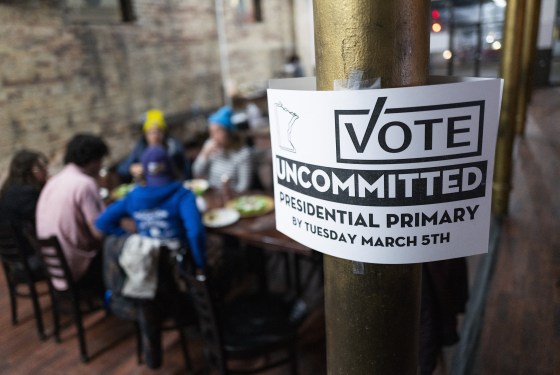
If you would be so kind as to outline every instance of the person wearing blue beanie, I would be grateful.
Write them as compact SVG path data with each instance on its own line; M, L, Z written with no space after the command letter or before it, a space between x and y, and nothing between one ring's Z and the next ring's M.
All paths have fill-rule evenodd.
M224 128L229 131L234 131L234 125L232 121L233 110L228 106L223 106L211 115L208 119L208 124L216 124Z
M235 125L232 120L233 110L227 106L223 106L211 115L208 119L208 124L209 138L204 144L192 167L194 177L207 179L211 187L221 188L225 182L237 193L243 192L249 189L253 176L253 168L252 155L250 149L244 143L238 132L236 132Z

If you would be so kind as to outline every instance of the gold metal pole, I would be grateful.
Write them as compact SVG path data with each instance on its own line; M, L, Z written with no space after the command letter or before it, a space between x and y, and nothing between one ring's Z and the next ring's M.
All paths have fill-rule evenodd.
M326 328L327 332L327 366L329 374L417 374L418 353L421 264L399 265L356 264L347 260L324 255ZM314 11L317 85L319 90L332 90L334 81L348 79L353 71L363 71L363 80L381 77L383 88L421 85L427 83L429 51L429 0L414 1L398 0L314 0Z
M509 196L511 188L512 155L515 132L515 125L520 85L520 79L521 63L520 65L523 28L524 14L526 0L509 0L507 4L504 31L504 45L501 63L501 75L504 80L503 94L496 150L493 189L492 209L495 216L500 217L507 215L508 211Z
M523 136L524 134L527 115L527 109L530 102L532 87L535 54L540 14L541 0L526 0L525 8L524 25L523 29L525 30L522 41L521 78L517 108L518 110L516 121L516 134Z

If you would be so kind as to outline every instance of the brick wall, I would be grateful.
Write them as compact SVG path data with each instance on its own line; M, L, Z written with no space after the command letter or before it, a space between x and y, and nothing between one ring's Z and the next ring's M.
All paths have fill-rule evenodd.
M66 141L76 132L89 131L102 134L111 146L111 159L118 160L130 150L138 134L137 124L142 113L152 107L160 108L171 118L184 118L194 107L205 113L223 104L219 52L214 1L184 0L133 0L137 20L131 23L73 24L66 19L62 2L23 0L0 4L0 180L5 174L10 158L17 149L24 147L36 149L46 153L55 167L60 164ZM240 87L267 81L282 64L285 52L291 50L289 10L284 0L263 0L264 23L240 24L229 1L224 0L230 76ZM184 134L189 122L181 125Z

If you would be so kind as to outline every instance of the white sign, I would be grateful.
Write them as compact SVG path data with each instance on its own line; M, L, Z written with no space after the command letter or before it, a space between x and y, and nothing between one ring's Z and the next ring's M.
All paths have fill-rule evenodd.
M315 91L313 78L271 80L268 97L274 172L274 188L277 229L297 241L311 248L333 256L361 262L394 264L433 261L488 252L492 181L502 84L500 79L469 79L464 82L402 88L346 91Z

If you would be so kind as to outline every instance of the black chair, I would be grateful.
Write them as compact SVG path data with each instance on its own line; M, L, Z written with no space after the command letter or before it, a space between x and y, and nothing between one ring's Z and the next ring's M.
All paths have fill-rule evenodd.
M165 246L161 247L159 256L158 269L158 284L155 299L142 299L123 296L120 292L126 278L125 272L119 264L119 259L126 237L111 236L107 238L104 245L103 262L103 276L106 289L111 291L111 297L107 300L109 308L114 315L120 319L131 321L135 323L137 335L137 356L139 364L145 364L148 368L155 369L159 368L164 360L161 345L161 335L167 331L178 331L181 347L185 362L186 371L191 372L192 368L187 343L187 330L191 327L196 327L196 313L191 305L185 298L185 293L180 291L177 286L173 275L174 261L172 254Z
M217 371L221 374L248 374L262 372L272 368L286 364L290 365L291 374L297 374L296 341L298 329L306 314L306 305L301 301L286 301L282 296L265 293L252 294L240 297L226 304L218 304L211 294L211 288L206 275L183 271L182 276L186 282L197 312L202 337L205 342L205 353L208 365L212 370ZM254 367L250 360L265 359L265 363ZM229 362L232 360L242 360L233 368ZM274 360L270 360L271 356L276 353Z
M139 308L136 322L138 329L138 360L141 365L143 362L143 356L148 357L148 352L152 354L150 358L146 358L146 365L151 369L159 368L163 360L163 353L158 353L160 357L154 355L153 351L147 351L144 350L156 334L157 335L172 331L177 331L185 364L186 373L192 373L192 366L187 344L188 328L196 326L197 322L196 317L196 313L187 295L179 290L173 276L172 260L166 247L162 247L160 251L159 267L158 288L157 295L154 301L147 302L147 308ZM159 328L159 332L153 332L150 340L149 333L155 323ZM137 307L146 304L146 302L138 302ZM146 321L152 313L151 322Z
M186 373L192 373L192 366L190 356L188 350L187 338L188 334L187 332L189 327L194 327L196 322L191 319L186 315L183 320L179 315L172 313L163 313L161 308L157 308L138 309L136 325L137 329L137 355L139 364L146 364L148 368L155 369L159 368L163 362L163 356L161 352L156 354L153 350L153 344L154 337L170 331L177 331L185 364ZM153 326L155 321L147 322L146 311L153 311L159 310L157 319L160 321L157 322L158 328ZM152 350L146 350L151 344ZM170 307L169 302L164 305ZM175 310L183 310L181 307ZM157 346L161 349L161 344Z
M40 340L46 340L39 297L44 294L50 292L50 286L47 275L37 254L35 257L26 254L24 248L32 249L31 245L25 241L28 239L22 235L12 223L0 223L0 254L9 292L12 321L13 326L18 323L17 302L17 298L29 298L32 303L38 334ZM37 283L45 283L49 289L48 291L39 293L36 286Z
M81 287L79 283L75 282L68 265L60 244L56 236L52 236L46 239L39 238L38 243L40 247L42 258L46 268L53 293L53 306L54 334L57 342L60 342L60 313L71 313L78 334L80 354L82 362L87 362L89 359L87 351L83 321L83 315L98 311L104 308L102 292L96 289ZM53 282L56 280L68 287L64 290L59 290L55 288Z

